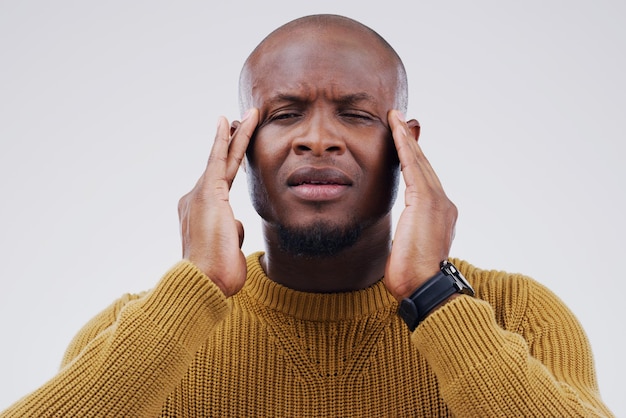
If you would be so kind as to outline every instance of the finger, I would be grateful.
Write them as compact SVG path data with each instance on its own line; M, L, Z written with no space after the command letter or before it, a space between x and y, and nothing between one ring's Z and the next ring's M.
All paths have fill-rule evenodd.
M207 178L212 185L216 181L226 180L225 176L227 164L228 151L230 139L228 128L228 122L225 117L221 116L218 119L218 124L214 142L209 155L205 172L199 181L199 183Z
M393 110L389 113L388 119L399 158L404 179L407 187L418 187L419 189L430 188L442 188L441 183L430 163L424 154L416 139L412 134L402 115L399 111Z
M232 125L237 127L232 135L229 147L228 154L226 172L226 177L232 182L240 166L251 138L255 130L258 123L258 110L255 108L250 108L245 114L240 123Z

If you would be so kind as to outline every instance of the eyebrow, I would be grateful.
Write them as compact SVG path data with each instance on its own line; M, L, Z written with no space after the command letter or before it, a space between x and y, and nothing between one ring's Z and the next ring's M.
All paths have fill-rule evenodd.
M265 101L265 105L272 106L282 103L304 103L309 101L302 96L284 93L280 93L271 97Z
M354 105L363 102L369 102L373 104L378 103L375 97L365 92L356 93L340 96L337 101L345 105Z

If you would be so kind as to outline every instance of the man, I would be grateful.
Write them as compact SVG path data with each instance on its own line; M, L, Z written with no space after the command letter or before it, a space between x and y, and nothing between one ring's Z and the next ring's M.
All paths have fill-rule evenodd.
M462 260L448 260L457 213L418 145L419 125L414 119L405 122L407 92L405 69L393 49L373 31L345 17L323 15L300 18L274 31L251 53L241 73L240 98L245 115L230 125L221 117L207 168L192 191L179 201L184 260L173 267L150 291L140 295L126 295L89 322L70 344L59 374L1 416L426 416L536 416L611 416L599 397L589 345L579 323L551 292L527 277L477 269ZM253 204L262 219L266 251L245 257L240 249L244 226L234 218L228 198L231 183L244 159ZM391 210L401 174L406 184L405 205L392 238Z

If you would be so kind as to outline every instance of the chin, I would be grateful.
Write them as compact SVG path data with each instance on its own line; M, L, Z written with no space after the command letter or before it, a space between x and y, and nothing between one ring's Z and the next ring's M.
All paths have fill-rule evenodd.
M358 223L353 221L346 224L341 224L324 220L319 220L305 225L287 225L279 224L277 229L280 249L293 256L305 258L323 258L332 257L340 254L343 250L352 246L356 243L361 235L362 229Z

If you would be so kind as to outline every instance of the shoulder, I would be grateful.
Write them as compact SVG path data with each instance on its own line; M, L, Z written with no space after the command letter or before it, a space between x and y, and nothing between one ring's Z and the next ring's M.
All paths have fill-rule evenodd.
M62 363L62 367L73 359L98 335L114 324L118 319L120 313L127 304L142 297L147 292L143 292L138 294L134 294L128 293L123 295L97 314L86 323L73 338L65 352Z

